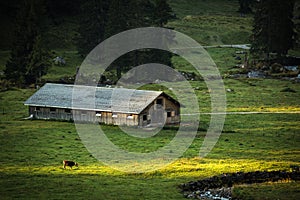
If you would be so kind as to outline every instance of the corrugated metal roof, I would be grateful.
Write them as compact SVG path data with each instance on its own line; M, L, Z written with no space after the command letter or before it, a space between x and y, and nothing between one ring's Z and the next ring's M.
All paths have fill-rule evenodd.
M59 84L47 83L28 99L24 104L29 106L52 107L61 108L76 109L93 110L115 112L130 113L134 113L138 114L141 112L159 96L164 92L143 90L139 90L120 88L110 88L98 87L73 85Z

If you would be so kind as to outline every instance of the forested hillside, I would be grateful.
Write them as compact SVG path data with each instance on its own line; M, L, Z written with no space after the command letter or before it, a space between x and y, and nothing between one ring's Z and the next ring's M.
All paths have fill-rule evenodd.
M266 64L271 66L275 61L268 61L273 58L280 63L285 58L286 54L299 55L299 35L297 31L299 27L299 2L292 0L287 1L283 4L279 1L266 0L264 4L253 0L173 0L122 0L104 0L90 1L76 0L72 1L62 0L44 1L22 0L13 0L11 1L1 1L0 21L2 25L0 31L0 65L1 77L18 84L44 83L48 81L71 82L77 68L88 53L98 44L107 38L117 33L134 28L151 26L171 28L183 33L205 46L231 44L252 44L251 54L255 59L267 60ZM145 50L134 52L120 58L110 66L110 73L106 75L115 80L119 79L124 72L134 66L150 62L162 63L183 70L187 67L182 62L168 53L150 50ZM63 67L58 63L52 60L63 61ZM281 12L270 12L278 10ZM26 46L27 50L22 49Z
M227 32L238 32L242 29L244 36L249 36L251 29L251 24L252 15L246 16L246 19L240 18L240 14L238 11L239 5L237 0L216 0L208 1L186 0L182 1L178 0L170 0L169 3L174 13L177 18L173 18L168 26L173 27L177 30L188 34L197 35L205 30L205 34L213 33L212 37L217 36L218 38L223 40L222 36L217 35L221 34L227 23L232 26L227 27ZM76 40L79 33L79 26L82 21L81 16L83 16L84 12L89 12L89 8L87 4L83 5L84 1L76 0L71 2L64 0L60 1L55 0L46 2L47 21L44 21L44 25L47 38L45 38L51 49L65 49L72 50L76 49ZM1 13L1 21L2 27L0 31L1 38L0 43L0 48L3 50L7 50L11 49L12 39L13 41L12 35L19 6L20 6L22 1L13 0L11 1L1 1L0 5ZM249 42L247 38L243 40L230 37L230 35L235 33L228 33L225 38L223 43L232 42L232 43L243 42ZM215 40L210 41L205 41L206 44L214 44L218 42ZM131 6L125 11L127 12L134 9ZM224 26L217 29L215 28L219 25ZM108 10L110 8L104 8ZM207 36L201 36L204 38Z

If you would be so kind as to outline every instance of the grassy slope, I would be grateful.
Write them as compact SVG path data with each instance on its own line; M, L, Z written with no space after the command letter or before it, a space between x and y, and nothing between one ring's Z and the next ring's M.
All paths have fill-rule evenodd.
M193 38L202 45L209 45L232 44L240 44L249 43L249 38L251 34L251 26L252 20L251 16L241 17L237 11L238 5L238 1L226 0L199 1L195 0L187 1L178 1L174 0L170 2L174 10L177 14L178 19L168 24L176 29L175 30L179 31Z
M225 15L227 16L238 15L237 11L238 3L237 1L233 0L180 0L170 0L169 2L176 15L178 18L182 18L189 15Z
M197 41L202 45L210 45L233 44L248 44L251 31L249 24L251 24L251 18L247 17L248 18L242 18L238 16L230 16L208 15L204 15L202 16L189 16L182 19L170 23L171 26L175 27L177 31L184 33Z
M1 158L0 167L1 185L0 193L2 197L31 198L43 198L52 199L77 197L81 198L120 199L138 199L142 196L146 199L183 199L177 188L177 184L226 172L265 170L289 169L290 165L299 165L299 136L300 128L298 124L300 118L300 114L227 115L224 131L212 152L204 160L197 157L205 132L199 132L193 143L182 158L163 169L156 172L138 175L131 175L115 171L95 160L87 151L81 142L72 123L47 121L26 121L21 119L27 116L27 109L23 105L23 101L32 94L34 90L18 89L1 93L1 119L0 123L1 131ZM171 139L176 132L166 130L157 136L148 140L142 140L130 137L123 133L116 127L106 127L105 132L113 142L131 151L144 152L152 151ZM60 162L64 159L74 159L80 163L80 168L72 170L63 170ZM228 97L234 105L252 103L245 99ZM238 186L235 190L240 195L251 194L251 186L240 190ZM209 116L203 115L200 126L204 129L208 128ZM285 183L276 187L293 189L299 183ZM244 88L241 82L235 80L236 88ZM262 93L264 86L256 88L258 94ZM286 94L278 93L278 98L283 99ZM294 89L300 91L299 85L294 85ZM274 102L271 107L277 107ZM293 196L299 194L294 191ZM296 101L300 98L294 96Z
M212 152L204 160L197 157L205 132L199 132L195 140L183 157L165 168L156 172L138 175L122 173L111 169L92 158L81 142L72 123L47 121L27 121L21 119L27 116L27 109L22 103L35 91L28 89L17 89L0 93L0 144L1 148L0 157L0 191L1 199L21 198L26 199L38 198L51 199L73 198L86 199L184 199L177 188L178 184L226 172L289 169L290 165L299 165L300 128L298 124L300 120L300 114L227 115L224 131ZM247 37L237 37L241 32L245 31L245 36L250 29L251 18L239 18L236 12L236 1L206 0L199 1L195 0L189 1L172 0L171 4L176 12L179 19L171 23L176 29L187 34L202 44L221 44L229 41L226 37L234 39L234 43L247 42ZM228 111L288 111L299 110L300 86L287 81L275 80L239 80L225 79L225 87L235 91L227 94ZM169 130L165 130L157 136L145 141L129 137L121 133L117 127L107 127L106 134L116 143L130 150L140 152L153 150L170 140L175 133ZM290 190L289 199L299 199L299 183L283 183L276 185L257 185L245 187L236 187L234 192L244 197L260 199L273 191L277 190L276 198L286 198L285 191ZM53 66L45 79L54 80L73 75L80 59L76 52L67 50L57 50L56 54L66 57L67 63L66 67ZM226 49L219 48L208 50L224 76L236 69L231 67L238 63L232 56L236 49ZM195 81L190 83L196 90L202 112L209 112L209 93L204 83ZM62 170L62 159L74 159L80 163L79 169L69 170ZM207 129L209 124L209 115L202 115L200 125L202 129ZM174 58L175 65L178 69L190 70L183 61ZM279 92L286 87L294 89L296 93ZM1 54L0 64L4 63L7 56L5 52ZM237 24L231 23L236 20L241 20ZM155 86L151 85L146 87L151 88ZM224 18L219 16L226 14Z

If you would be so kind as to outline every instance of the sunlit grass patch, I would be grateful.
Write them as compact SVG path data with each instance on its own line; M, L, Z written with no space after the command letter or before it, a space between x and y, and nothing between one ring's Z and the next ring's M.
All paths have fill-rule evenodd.
M100 162L95 162L94 164L86 165L85 163L81 164L80 162L79 167L75 167L71 168L68 167L67 166L65 170L62 165L51 165L45 166L41 165L41 166L36 165L28 166L11 166L1 167L0 172L1 173L7 174L22 173L34 174L57 175L77 175L81 174L96 175L102 175L100 176L107 175L113 176L115 175L119 176L120 175L125 175L125 173L113 169L109 167L104 165Z
M290 166L293 162L272 161L268 161L251 159L227 159L229 158L223 159L199 158L191 158L187 159L183 158L178 160L165 168L161 170L166 176L177 177L191 177L189 178L197 177L197 179L202 178L206 178L215 175L226 173L244 172L259 171L271 171L280 169L284 169L289 170Z
M227 159L204 158L195 157L193 158L181 158L159 170L145 173L136 173L136 178L141 177L156 176L158 175L167 178L177 177L188 178L203 178L224 173L247 172L256 171L261 170L259 171L291 170L290 166L297 165L297 162L264 160L246 159ZM64 175L83 175L116 176L130 176L135 174L133 173L126 173L116 170L97 161L92 164L84 164L86 163L79 164L79 167L68 168L64 169L61 165L37 166L39 165L25 166L1 166L0 173L7 174L23 173L27 174Z

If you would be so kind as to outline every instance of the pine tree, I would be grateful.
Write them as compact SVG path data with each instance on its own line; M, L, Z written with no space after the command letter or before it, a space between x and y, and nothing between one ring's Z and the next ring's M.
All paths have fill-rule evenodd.
M108 15L108 21L106 25L105 32L106 39L107 38L113 35L130 29L137 28L153 26L157 26L162 27L166 25L168 21L174 17L171 9L166 0L161 0L152 1L148 0L112 0L110 4ZM118 80L121 76L122 72L129 70L132 66L136 66L147 63L151 63L155 62L170 65L171 61L171 55L163 51L150 49L143 49L127 53L127 54L121 57L113 63L111 65L109 69L111 70L115 69Z
M247 13L252 13L252 10L250 6L253 4L253 0L239 0L239 11L241 14L242 15L249 14Z
M155 6L154 10L155 20L154 18L155 25L159 26L160 27L164 27L170 19L176 18L175 17L172 10L167 1L168 0L155 0Z
M296 35L294 43L294 48L296 49L300 49L300 9L299 2L300 4L299 0L298 3L296 0L295 4L294 15L294 20L293 20L294 22Z
M254 57L266 59L270 59L270 54L275 54L277 58L280 58L288 53L288 50L292 48L294 41L294 25L292 19L293 16L294 0L280 1L282 0L262 0L257 3L257 6L254 18L253 37L251 52Z
M10 60L6 63L5 75L7 79L12 81L12 82L20 84L25 83L25 79L26 67L29 62L29 56L32 50L33 46L32 47L33 39L31 39L36 37L37 31L32 27L36 27L35 26L30 19L34 18L35 13L28 11L32 11L30 3L28 1L24 1L23 5L20 6L20 10L19 15L16 20L15 27L13 47L11 54Z
M79 25L79 36L77 40L77 45L79 53L83 55L87 55L91 50L104 40L105 29L107 18L108 7L109 1L107 0L95 0L91 1L83 1L80 7L81 11Z
M44 48L42 44L41 35L38 35L35 39L32 52L31 53L29 57L30 62L29 62L25 75L25 79L27 83L35 83L40 82L40 78L47 73L48 68L51 66L50 58L50 54L48 50Z
M105 30L105 37L108 38L114 35L119 33L130 29L137 23L132 21L136 19L136 18L134 14L137 8L133 6L137 5L135 0L112 0L110 4L109 10L108 13L108 19ZM127 70L131 64L130 63L131 56L127 55L124 55L117 60L113 62L109 68L109 70L115 70L116 72L117 79L121 79L122 72ZM116 46L112 48L119 48Z
M20 7L20 11L15 23L14 41L13 44L10 58L6 65L5 73L6 79L7 79L19 85L24 84L29 84L35 82L35 78L30 77L33 74L37 74L33 71L36 69L29 65L33 63L32 59L35 57L35 60L37 57L32 55L37 54L33 51L44 48L39 41L38 47L36 46L39 39L37 38L40 33L40 29L42 25L42 21L44 18L43 14L44 8L44 2L35 0L24 0L23 4ZM50 59L43 56L42 59Z
M47 15L48 13L49 17L55 25L61 24L63 22L65 17L75 16L82 11L81 10L80 11L81 7L80 5L84 2L87 2L84 0L71 0L73 1L67 0L47 0L46 3L47 11Z
M158 26L159 27L165 27L169 21L175 18L175 13L174 15L173 11L167 1L168 0L155 0L154 7L154 25ZM173 55L169 52L160 50L153 53L152 58L154 60L158 63L164 64L168 66L172 67L172 64L171 59ZM173 42L175 36L169 31L166 30L166 34L162 35L161 38L162 39L161 44L166 45L167 47L168 44Z
M137 28L138 27L145 27L149 26L164 27L166 26L169 20L174 19L174 15L172 10L167 1L163 0L156 0L154 1L140 1L137 7L136 12L137 19L134 21L139 21ZM171 60L172 54L166 51L155 49L146 49L142 50L136 51L136 61L133 66L135 66L147 63L159 63L164 64L168 66L172 66ZM160 44L167 46L168 43L173 41L173 37L168 30L166 34L159 37L156 39L161 39Z

